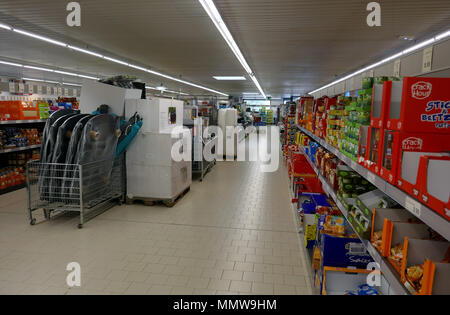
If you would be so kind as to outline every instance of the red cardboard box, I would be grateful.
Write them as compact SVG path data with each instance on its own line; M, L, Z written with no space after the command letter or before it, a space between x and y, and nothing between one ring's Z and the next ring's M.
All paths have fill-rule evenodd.
M420 201L435 211L443 216L448 220L450 220L450 157L446 156L442 157L430 156L421 156L420 159L418 173L418 179L416 184L414 187L414 191L418 191Z
M450 151L450 135L434 134L406 133L395 131L385 130L383 134L383 147L380 168L380 176L392 184L397 186L408 193L418 198L418 193L414 194L414 185L419 184L418 177L418 173L420 157L428 155L437 156L446 155L446 151Z
M382 84L374 84L373 89L372 101L370 126L378 128L386 128L388 116L388 112L387 110L389 106L388 104L391 99L392 81L387 81Z
M363 165L369 170L374 173L378 175L380 172L380 165L382 164L382 160L383 140L384 129L377 128L373 127L369 127L368 131L366 151L366 155L365 160Z
M386 126L387 129L408 132L437 133L450 133L450 103L450 78L434 78L412 77L406 77L401 81L394 81L390 82L391 88L390 100L385 103L385 110L388 114L388 118Z
M364 125L360 125L360 133L358 151L357 161L359 164L364 166L365 164L366 157L367 153L368 144L369 126Z

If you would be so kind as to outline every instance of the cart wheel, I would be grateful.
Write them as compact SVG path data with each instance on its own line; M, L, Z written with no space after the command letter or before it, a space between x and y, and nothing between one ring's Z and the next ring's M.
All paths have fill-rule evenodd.
M30 220L30 225L32 225L32 226L36 224L36 219L34 218Z
M83 228L83 224L78 224L78 229L82 229Z

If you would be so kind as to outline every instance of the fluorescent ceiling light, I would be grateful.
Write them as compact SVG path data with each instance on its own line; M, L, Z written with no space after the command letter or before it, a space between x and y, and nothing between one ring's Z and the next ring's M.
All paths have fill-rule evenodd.
M430 44L434 42L436 40L433 38L428 40L427 40L411 47L403 51L403 54L407 54L414 51L419 49Z
M440 40L449 36L450 36L450 30L449 30L445 32L440 34L435 37L436 40Z
M309 94L313 94L348 79L366 71L374 68L389 61L396 59L404 55L408 54L417 50L421 48L429 45L437 41L450 36L450 30L441 34L440 34L435 37L422 42L404 50L398 53L384 59L378 62L359 70L344 77L334 81L317 89L313 91L309 92Z
M57 73L71 76L78 76L78 74L68 72L56 70L53 72Z
M110 61L120 64L128 66L129 64L126 62L116 59L110 57L104 56L103 58Z
M245 80L247 79L243 76L213 76L214 79L218 80L229 81L234 81Z
M42 36L32 33L10 27L8 25L0 23L1 28L16 32L20 34L28 36L48 42L57 45L61 46L66 47L73 50L84 53L113 62L120 64L139 70L159 76L178 82L211 92L228 97L229 95L219 91L200 85L187 81L180 79L155 71L147 69L146 68L127 63L127 62L108 57L98 53L77 47L69 45L65 43ZM80 77L97 80L99 79L97 78L87 76L77 75Z
M54 72L56 70L40 67L31 66L27 65L24 65L25 69L26 68L42 71L50 72Z
M73 83L62 82L63 85L67 85L72 86L80 87L83 85L79 84Z
M21 34L24 35L48 42L59 46L67 47L67 44L59 41L55 40L42 36L32 33L17 29L14 28L13 31Z
M255 76L254 77L253 72L247 62L240 50L233 37L229 31L221 16L212 0L199 0L204 9L212 21L239 61L245 70L250 76L260 92L264 97L266 97L264 92Z
M22 80L29 81L42 82L46 82L46 81L41 79L27 78L23 77L25 78L22 78Z
M4 24L0 23L0 28L4 29L9 30L11 31L12 29L13 28L9 26Z
M0 59L0 64L2 64L18 67L23 67L23 65L21 64L14 63L5 61L1 61Z
M68 48L74 50L87 54L101 58L103 58L103 55L96 53L92 51L87 50L73 46L70 46L69 44Z
M99 78L85 75L78 74L77 76L83 78L94 80L97 80L95 81L99 80Z

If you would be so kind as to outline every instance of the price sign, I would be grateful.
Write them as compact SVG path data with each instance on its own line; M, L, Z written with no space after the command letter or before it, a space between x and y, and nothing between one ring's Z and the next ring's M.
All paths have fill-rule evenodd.
M64 96L69 96L69 89L68 88L64 88Z
M46 89L46 93L47 95L51 95L52 94L52 90L50 86L47 86Z
M405 199L405 208L416 216L420 218L421 214L421 207L420 203L410 197L407 196Z
M38 94L42 94L42 85L38 85L37 88L37 92Z
M34 92L34 85L30 84L29 83L27 87L28 87L27 91L28 89L28 93L33 94Z
M423 50L423 60L422 69L422 73L428 72L432 70L432 66L433 50L433 46L432 46Z
M24 93L24 84L23 83L19 83L18 86L18 93Z
M15 84L14 82L10 82L9 85L9 92L11 93L15 93Z
M58 87L57 90L57 94L58 96L62 96L63 94L62 87Z
M401 61L400 59L399 59L395 61L394 65L394 69L393 76L396 77L400 77Z

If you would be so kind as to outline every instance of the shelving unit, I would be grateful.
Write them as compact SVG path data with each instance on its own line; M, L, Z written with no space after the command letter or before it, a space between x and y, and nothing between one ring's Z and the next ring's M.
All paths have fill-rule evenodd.
M14 120L0 121L0 125L5 125L22 124L38 123L42 123L46 121L45 119L41 119L37 120Z
M41 144L36 144L38 145L34 145L23 147L14 148L8 149L0 150L0 154L9 153L17 152L20 151L24 151L39 148L41 147Z
M359 237L361 241L365 246L368 252L372 257L380 266L380 270L382 274L385 278L389 285L393 289L396 294L401 294L406 295L410 293L404 286L400 279L391 266L387 259L383 258L378 252L372 245L368 240L362 239L354 229L355 234ZM348 213L346 209L342 204L338 198L335 192L324 177L321 174L315 165L305 153L302 148L303 153L305 154L306 158L311 166L314 170L322 184L323 188L327 195L331 197L339 208L347 220L348 222ZM353 229L353 227L349 222L349 224Z
M434 230L445 238L450 241L450 222L435 212L412 197L386 181L380 177L374 174L363 167L342 153L336 148L325 142L325 140L318 137L302 127L297 125L298 129L306 134L323 147L335 155L348 166L353 169L383 192L417 217Z

